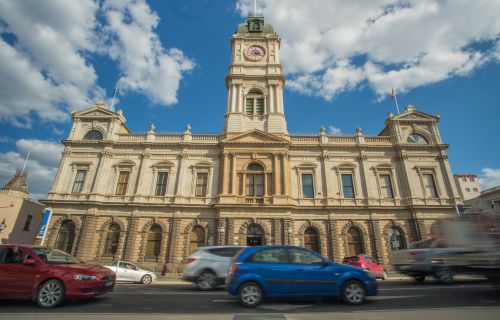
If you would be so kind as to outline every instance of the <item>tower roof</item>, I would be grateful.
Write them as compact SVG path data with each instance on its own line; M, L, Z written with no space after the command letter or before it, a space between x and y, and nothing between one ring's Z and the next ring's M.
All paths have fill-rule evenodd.
M235 34L239 34L243 35L251 33L262 33L262 35L276 35L273 26L269 24L264 22L264 17L261 15L254 14L249 16L248 15L246 22L239 25L235 33ZM260 26L257 30L254 26Z
M27 196L28 194L28 190L27 181L28 171L26 170L22 170L18 169L13 177L0 191L6 193L10 193L19 194L23 196Z

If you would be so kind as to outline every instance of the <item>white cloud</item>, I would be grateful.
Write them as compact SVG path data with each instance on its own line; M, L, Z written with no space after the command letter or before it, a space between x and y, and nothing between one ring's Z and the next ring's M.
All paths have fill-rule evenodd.
M97 84L98 74L92 63L103 56L115 60L123 74L121 91L127 90L141 92L158 104L167 105L177 102L176 96L183 73L193 68L194 63L184 56L183 52L176 48L164 49L154 30L158 25L159 19L144 0L120 1L81 1L48 0L31 2L17 1L0 1L0 95L0 121L8 121L18 127L31 127L34 112L44 121L62 122L69 120L68 110L85 108L91 106L97 101L105 100L110 101L104 89Z
M259 1L258 7L262 8L266 21L272 24L282 38L281 60L288 75L288 87L303 94L319 96L331 101L339 93L369 85L379 98L390 93L392 86L400 92L445 80L451 77L468 75L486 62L500 57L500 46L498 38L500 31L500 21L497 17L500 10L500 2L484 0L473 1L461 0L383 0L361 1L325 0L290 0L285 3L278 0ZM237 8L244 17L253 9L253 0L238 0Z
M45 198L52 185L60 159L63 147L60 143L46 140L29 139L21 139L16 142L17 151L11 151L4 153L0 153L0 183L2 188L14 175L17 169L21 169L23 167L28 151L31 151L29 159L27 163L27 169L29 170L28 181L28 189L32 198L36 199Z
M340 135L341 133L341 129L332 125L329 125L328 128L328 133L334 135Z
M144 93L152 100L161 104L173 104L177 102L177 92L183 72L191 70L194 66L194 62L188 58L177 48L164 49L158 37L153 31L158 26L159 18L144 1L130 1L127 5L122 1L109 1L104 3L107 25L105 29L107 34L112 38L109 52L110 56L118 62L123 75L120 80L121 88L139 91Z
M481 188L483 191L490 188L498 186L500 186L500 169L488 168L483 168L479 177L479 181L481 186Z

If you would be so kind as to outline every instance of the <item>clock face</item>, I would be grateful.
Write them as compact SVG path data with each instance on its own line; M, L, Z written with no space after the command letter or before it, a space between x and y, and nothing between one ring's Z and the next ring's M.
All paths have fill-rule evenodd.
M245 50L245 54L246 58L252 61L258 61L263 59L265 55L265 50L262 46L256 45L252 45Z

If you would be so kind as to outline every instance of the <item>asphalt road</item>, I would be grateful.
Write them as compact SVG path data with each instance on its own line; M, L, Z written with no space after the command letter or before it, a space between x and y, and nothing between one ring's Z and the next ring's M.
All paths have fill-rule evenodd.
M68 302L55 309L45 310L39 309L35 304L28 301L0 300L0 319L38 319L42 320L67 319L75 320L92 319L148 320L155 319L231 319L235 320L278 319L312 319L316 320L327 319L379 319L428 320L432 319L447 320L475 319L479 320L500 318L500 289L487 282L474 280L463 280L451 285L441 285L430 281L420 285L409 280L379 281L379 296L369 297L369 301L361 306L345 306L335 299L283 300L267 301L256 309L241 308L236 298L228 295L223 288L210 292L202 292L195 289L192 285L178 282L158 284L147 286L135 284L118 284L113 292L88 300Z

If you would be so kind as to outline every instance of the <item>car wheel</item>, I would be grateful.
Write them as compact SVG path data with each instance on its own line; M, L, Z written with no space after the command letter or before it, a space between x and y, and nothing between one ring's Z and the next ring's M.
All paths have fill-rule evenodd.
M451 269L446 267L440 267L442 268L438 268L435 272L435 278L441 283L445 284L449 284L453 282L453 273Z
M382 280L387 280L388 278L387 272L384 270L382 276Z
M363 285L359 281L355 280L349 280L344 283L341 289L340 293L340 297L342 301L346 304L351 305L359 305L365 302L366 296L365 289Z
M36 298L37 305L43 308L53 308L61 304L65 297L65 290L63 284L58 280L52 279L54 280L49 280L40 285L37 291Z
M201 290L206 290L206 291L210 290L214 290L217 286L216 279L216 275L211 271L203 271L199 276L196 283L197 287Z
M152 276L148 274L144 275L141 279L141 283L143 284L147 284L146 285L151 283L152 281Z
M239 295L240 303L245 307L255 307L259 305L263 299L262 291L260 287L257 283L253 282L247 282L242 285L239 290Z
M426 276L424 275L416 275L414 276L413 276L416 282L421 283L425 281Z

